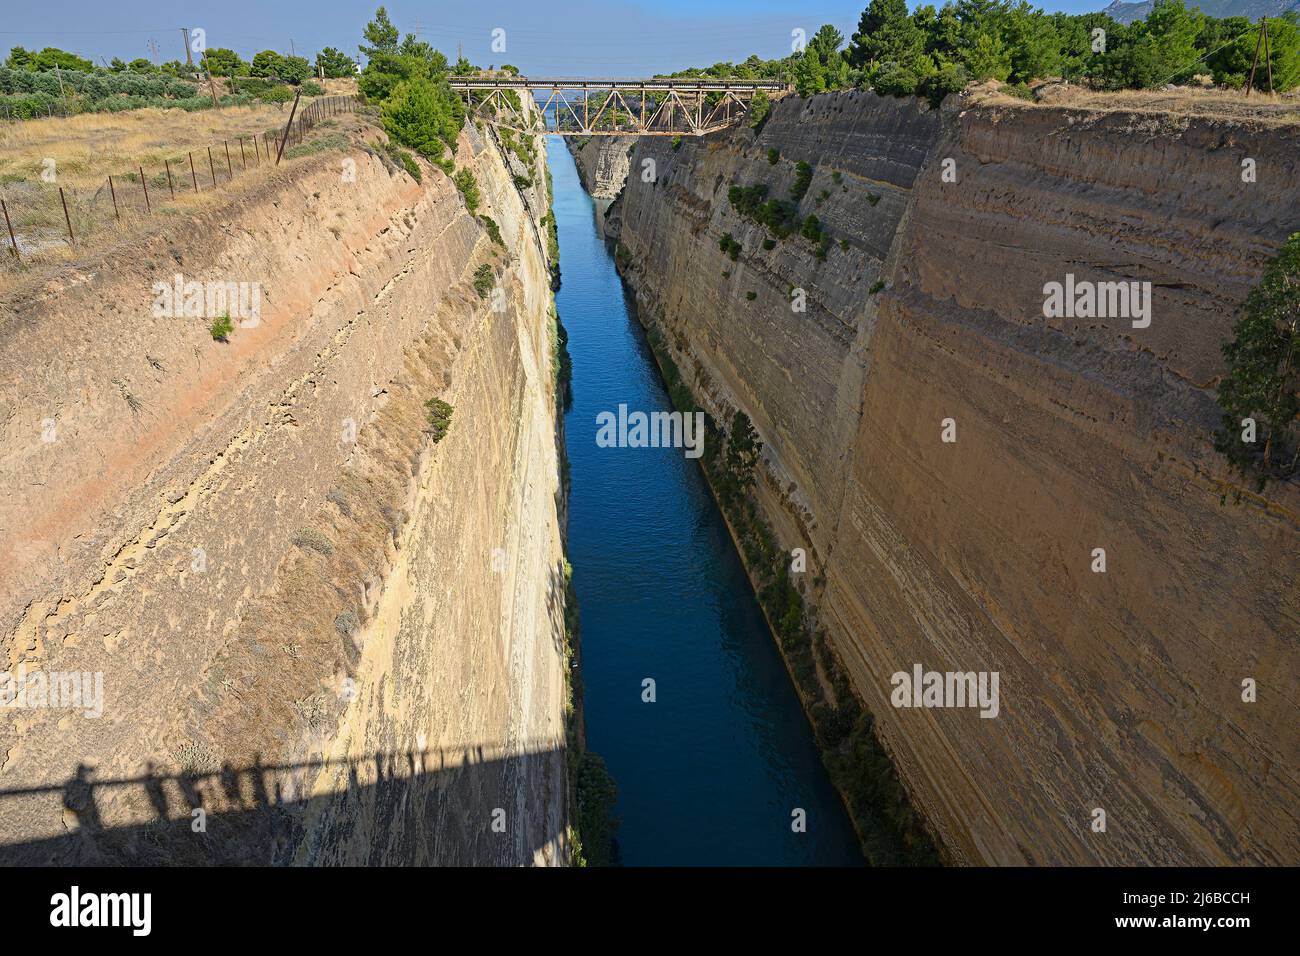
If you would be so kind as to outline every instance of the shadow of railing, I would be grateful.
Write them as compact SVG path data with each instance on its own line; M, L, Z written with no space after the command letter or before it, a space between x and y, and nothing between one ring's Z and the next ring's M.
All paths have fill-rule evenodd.
M542 853L555 863L565 859L565 755L562 747L552 746L489 757L482 747L378 752L355 759L230 766L204 772L156 773L151 765L139 776L101 779L83 764L64 782L0 790L0 865L529 865ZM61 818L64 833L23 838L24 820L48 821ZM128 813L138 823L107 823L109 802L115 817Z

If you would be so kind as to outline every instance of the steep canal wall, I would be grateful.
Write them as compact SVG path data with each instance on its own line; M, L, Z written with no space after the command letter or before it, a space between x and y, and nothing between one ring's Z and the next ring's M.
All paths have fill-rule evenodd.
M938 112L921 103L856 92L780 100L761 130L739 129L696 140L641 139L630 161L634 171L653 161L653 179L632 175L605 220L643 322L686 389L725 428L743 411L763 444L754 501L807 610L804 648L815 710L840 710L833 674L842 666L916 805L952 860L973 863L1294 863L1300 860L1300 793L1295 782L1300 491L1291 483L1231 504L1235 485L1211 445L1221 353L1241 302L1284 237L1300 227L1299 131L1261 122L950 99ZM1044 285L1078 280L1151 282L1150 317L1044 318ZM894 674L926 671L999 674L999 709L898 707ZM728 196L733 185L792 202L809 233L777 236L757 203ZM744 548L752 569L771 556L760 532ZM1251 182L1241 176L1247 157L1261 173ZM834 660L816 644L823 629Z
M563 549L544 153L538 148L526 189L516 180L524 157L467 123L455 163L474 172L481 197L476 216L446 174L424 162L419 182L375 146L384 134L366 127L348 146L289 161L257 194L173 217L143 240L131 260L71 268L61 286L0 303L0 406L5 432L0 534L5 671L101 675L100 715L35 704L5 711L0 736L0 854L4 862L561 864L569 861ZM205 319L158 316L153 285L179 273L188 280L256 282L262 293L261 319L216 342ZM432 400L451 405L450 428L440 437Z

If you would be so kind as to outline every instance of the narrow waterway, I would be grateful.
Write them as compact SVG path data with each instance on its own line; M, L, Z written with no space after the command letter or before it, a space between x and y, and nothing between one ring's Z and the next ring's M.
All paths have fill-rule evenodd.
M562 288L556 296L573 360L573 405L565 420L572 479L568 544L581 613L586 728L589 746L604 757L618 786L619 851L626 865L839 865L863 863L851 824L821 764L810 729L718 510L697 464L677 449L597 447L596 416L623 403L632 411L669 410L671 405L610 255L597 231L595 202L583 190L572 158L559 138L547 137L561 252ZM654 679L656 702L643 702L644 679ZM806 812L806 833L792 829L795 809Z

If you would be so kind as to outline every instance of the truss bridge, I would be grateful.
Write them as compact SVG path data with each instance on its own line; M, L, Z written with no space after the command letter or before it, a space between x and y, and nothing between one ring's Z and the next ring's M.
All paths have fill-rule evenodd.
M778 80L717 79L706 77L639 79L499 76L449 76L450 86L464 98L471 115L499 127L530 134L547 133L569 136L699 136L734 125L750 113L755 97L784 93L786 84Z

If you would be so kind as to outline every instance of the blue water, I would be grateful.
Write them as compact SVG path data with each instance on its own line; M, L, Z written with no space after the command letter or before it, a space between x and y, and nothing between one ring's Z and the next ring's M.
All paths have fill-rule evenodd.
M573 361L573 405L565 420L572 479L568 544L581 615L583 675L588 746L604 757L619 789L619 849L625 865L861 865L856 835L819 759L811 731L741 564L697 464L677 449L597 447L596 415L626 402L630 410L670 410L671 405L610 255L597 232L594 203L581 187L572 158L558 137L547 137L561 252L562 287L556 297ZM807 832L792 832L792 811L806 811ZM642 702L644 678L656 681L656 703Z

